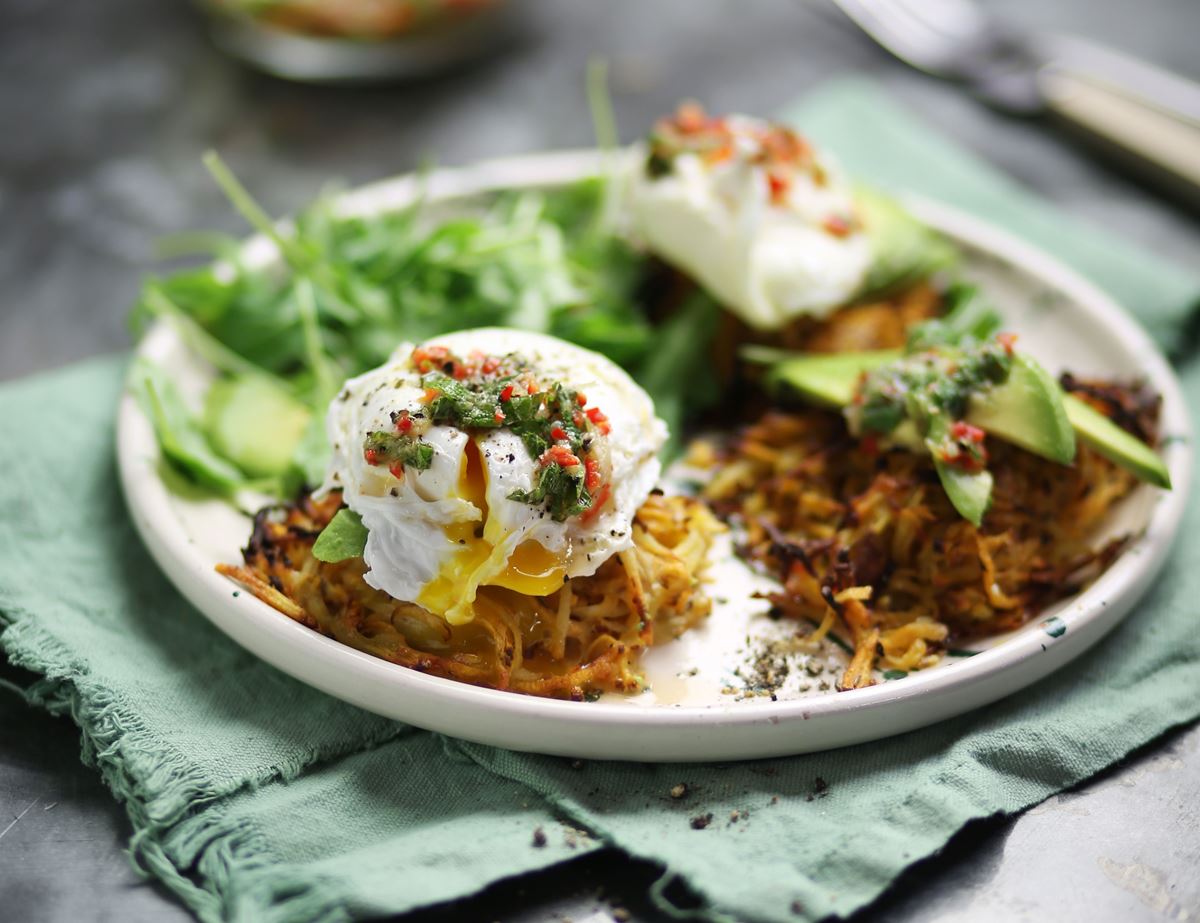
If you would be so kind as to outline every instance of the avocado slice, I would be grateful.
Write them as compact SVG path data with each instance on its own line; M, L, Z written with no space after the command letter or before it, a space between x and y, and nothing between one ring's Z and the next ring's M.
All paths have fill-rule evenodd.
M859 185L854 192L859 215L870 241L872 254L871 264L856 296L856 301L882 297L952 265L958 260L958 251L945 237L918 221L899 202L878 190Z
M1164 489L1171 489L1170 476L1165 464L1153 448L1118 426L1091 406L1073 395L1066 394L1063 401L1066 413L1078 436L1097 452L1114 463L1129 470L1140 479Z
M966 418L968 422L1003 440L1024 448L1035 454L1061 464L1071 464L1076 454L1075 434L1063 404L1063 393L1057 382L1034 359L1019 353L1014 358L1007 381L978 394L973 398Z
M1082 401L1062 391L1058 383L1034 360L1018 353L1007 381L973 400L967 421L1002 439L1063 465L1074 461L1077 436L1109 460L1155 486L1170 489L1169 472L1155 451ZM844 407L852 400L862 374L901 356L897 350L824 355L788 354L770 351L774 364L765 378L768 390L790 392L822 407ZM767 350L760 355L748 356L754 361L768 361Z
M935 457L935 467L946 495L960 515L977 527L981 524L982 519L990 504L993 485L993 476L987 470L969 472L955 465L946 464Z
M899 349L866 352L827 354L785 354L790 356L775 363L767 374L766 385L769 391L785 390L796 393L807 400L821 406L840 408L852 402L862 374L901 357Z
M1056 462L1068 465L1075 457L1074 433L1062 406L1061 389L1051 376L1034 360L1024 355L1017 355L1006 382L989 389L974 399L967 415L967 421L996 436ZM862 374L896 359L901 355L898 350L798 356L778 362L767 375L768 388L783 386L812 402L825 406L844 407L852 401Z
M296 446L303 435L311 415L309 409L278 386L262 376L249 375L218 379L211 387L205 399L204 422L211 443L223 455L252 477L268 477L282 474L289 469Z

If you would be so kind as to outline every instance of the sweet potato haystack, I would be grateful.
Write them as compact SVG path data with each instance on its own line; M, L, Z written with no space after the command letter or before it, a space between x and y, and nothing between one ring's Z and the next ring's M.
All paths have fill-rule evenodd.
M480 588L474 621L457 627L415 604L398 601L364 583L365 565L360 557L331 565L314 559L311 546L342 504L336 491L322 501L307 496L292 504L260 511L241 567L220 564L218 570L245 586L263 601L304 625L359 650L415 670L483 686L548 697L580 699L606 691L636 692L643 683L636 669L639 652L647 646L672 639L707 616L712 604L698 583L709 546L720 525L704 505L693 499L652 494L634 518L633 547L610 558L592 576L574 578L549 597L528 597L500 587Z
M783 585L770 599L776 614L813 624L809 640L815 643L837 626L848 633L854 652L839 687L845 689L871 685L875 668L908 672L935 664L946 649L977 636L996 634L1018 627L1053 602L1081 589L1105 569L1126 543L1123 537L1097 546L1092 538L1111 507L1135 486L1135 478L1081 444L1074 465L1063 467L996 439L987 441L995 483L991 508L978 529L957 514L946 497L930 459L906 451L872 452L850 437L840 415L816 409L785 413L774 409L722 446L694 445L692 457L716 470L703 494L719 512L745 529L743 554L766 565ZM1143 389L1083 381L1064 375L1063 385L1139 437L1154 444L1159 397Z

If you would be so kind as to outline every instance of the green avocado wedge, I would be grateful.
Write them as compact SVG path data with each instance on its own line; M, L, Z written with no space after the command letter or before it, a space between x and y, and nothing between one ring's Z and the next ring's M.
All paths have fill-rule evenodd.
M764 362L772 365L765 378L765 386L770 393L791 393L819 406L837 408L850 404L863 374L897 359L902 355L899 350L827 354L798 354L760 347L746 347L742 352L743 357L753 362Z
M899 202L877 189L860 185L854 191L859 214L871 245L871 264L855 299L860 301L880 297L909 286L939 271L953 266L959 258L957 249L943 236L920 222Z
M1119 427L1108 418L1080 399L1068 394L1064 396L1065 411L1080 439L1100 454L1119 466L1127 469L1140 479L1161 488L1171 490L1170 476L1165 464L1157 453L1148 445Z
M1064 392L1055 380L1034 360L1019 353L1007 380L973 401L966 420L996 437L1012 443L1057 463L1070 464L1075 458L1077 437L1114 463L1154 486L1170 489L1169 473L1156 451L1080 400ZM862 375L900 357L898 350L836 354L803 354L756 348L742 351L746 360L771 365L764 382L770 394L790 394L819 406L834 408L845 407L852 401Z
M283 474L289 467L295 449L309 422L311 413L305 406L267 378L255 374L218 379L211 387L206 398L203 420L213 446L249 476L268 477Z
M1075 434L1065 408L1062 389L1040 364L1026 355L1017 353L1006 381L972 400L966 421L996 437L1060 464L1069 464L1074 460L1076 452Z
M987 471L968 472L957 466L946 464L935 458L935 467L945 493L959 514L977 527L981 524L984 515L990 505L993 485L993 476Z

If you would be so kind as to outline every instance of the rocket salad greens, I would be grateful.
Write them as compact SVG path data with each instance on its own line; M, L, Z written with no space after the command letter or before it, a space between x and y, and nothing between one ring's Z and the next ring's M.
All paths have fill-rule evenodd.
M166 457L194 481L228 496L245 487L285 496L322 480L328 455L323 425L326 407L344 380L378 365L404 340L419 341L453 330L482 326L508 326L549 333L609 356L641 381L675 433L686 415L714 394L693 384L702 378L716 310L708 297L694 296L670 321L658 326L644 312L637 293L647 273L647 260L600 223L606 183L590 179L554 191L501 193L480 214L429 224L423 202L393 213L349 217L338 215L333 197L324 196L278 228L214 154L205 163L240 213L275 245L282 259L262 266L247 261L241 241L220 238L212 250L219 262L147 281L132 317L136 334L160 317L175 325L192 349L216 366L220 375L199 415L192 414L169 388L165 374L141 361L132 368L133 389L149 410Z
M609 227L611 187L605 178L588 179L550 190L501 192L474 214L436 221L423 201L398 211L352 216L339 213L335 196L323 195L284 225L273 222L215 153L204 162L239 214L275 247L275 260L250 261L243 241L217 235L191 235L216 262L147 281L131 318L137 336L157 319L171 323L194 352L215 366L219 376L196 414L173 392L167 375L141 359L133 365L131 387L153 422L166 459L192 482L231 498L243 487L285 497L322 482L330 452L324 430L325 410L345 380L381 364L402 341L419 342L449 331L484 326L505 326L547 333L602 353L624 367L646 391L672 434L663 454L679 452L684 421L718 401L721 390L708 362L720 312L713 299L698 288L660 318L649 311L647 292L664 270ZM872 242L872 267L857 298L882 295L944 268L954 261L954 248L884 196L862 188L857 195Z

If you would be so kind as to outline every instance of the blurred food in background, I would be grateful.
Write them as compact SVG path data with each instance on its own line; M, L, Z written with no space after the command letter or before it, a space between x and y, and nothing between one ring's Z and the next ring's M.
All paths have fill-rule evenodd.
M215 41L230 54L264 71L289 79L317 82L365 82L423 77L498 49L516 34L521 3L514 0L199 0L209 15Z

